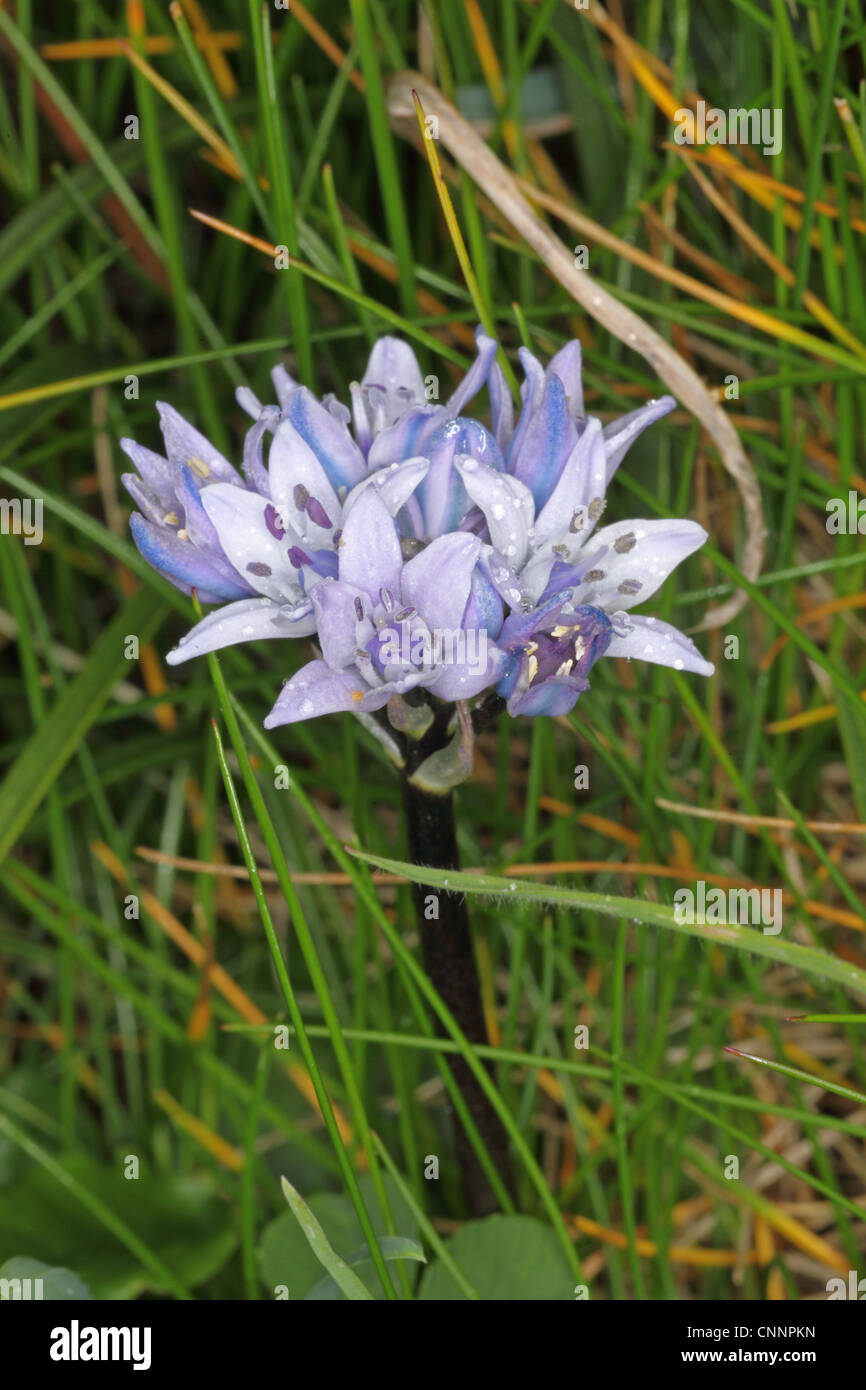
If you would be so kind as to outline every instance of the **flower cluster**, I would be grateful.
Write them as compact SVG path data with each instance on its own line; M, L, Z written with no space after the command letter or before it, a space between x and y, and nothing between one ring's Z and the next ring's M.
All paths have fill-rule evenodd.
M137 470L122 479L139 509L130 519L134 541L147 561L179 588L216 607L167 656L172 665L238 642L315 635L320 654L287 681L266 721L268 728L343 709L367 714L386 708L395 727L405 727L406 711L431 697L455 703L495 689L512 715L563 714L589 686L589 670L602 655L637 658L707 675L714 671L687 636L657 618L632 614L707 537L702 527L688 520L632 520L599 527L609 484L633 439L675 405L668 395L605 425L584 411L580 345L572 341L543 366L524 348L519 354L525 377L518 418L496 354L497 343L478 329L476 360L446 404L428 402L420 368L410 346L389 336L376 342L361 382L351 384L351 409L331 395L319 400L280 366L271 374L278 403L264 405L245 387L237 392L239 404L251 417L240 472L170 406L159 405L166 458L126 438L121 445ZM484 386L490 399L490 427L463 412Z

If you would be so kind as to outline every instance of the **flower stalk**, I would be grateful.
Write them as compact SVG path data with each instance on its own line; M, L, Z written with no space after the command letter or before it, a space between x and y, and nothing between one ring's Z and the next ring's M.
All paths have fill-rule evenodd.
M470 1044L489 1043L465 897L445 890L433 894L429 888L416 884L412 888L424 964L428 976ZM401 779L410 859L414 863L446 870L459 868L453 790L440 794L424 789L411 780L412 774L429 755L438 733L435 723L426 737L416 743L407 739L407 764ZM451 1063L455 1080L491 1159L507 1189L512 1186L508 1140L500 1121L474 1075L462 1057L455 1057ZM466 1202L471 1216L480 1217L498 1209L499 1205L464 1128L457 1124L455 1140Z

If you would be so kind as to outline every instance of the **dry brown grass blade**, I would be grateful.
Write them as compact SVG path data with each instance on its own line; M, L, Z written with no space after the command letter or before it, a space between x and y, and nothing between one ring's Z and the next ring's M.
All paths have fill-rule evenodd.
M190 25L194 39L204 56L216 84L224 98L230 100L238 95L238 85L220 44L216 41L218 37L210 27L205 13L198 0L182 0L182 5Z
M310 37L337 68L342 67L347 55L331 37L327 30L323 27L299 0L291 0L291 10L293 17L305 30ZM361 93L365 92L365 82L363 76L354 68L348 79Z
M686 161L687 168L710 202L729 223L744 243L767 264L776 276L789 286L793 286L795 282L794 272L769 248L714 184L693 164ZM812 291L806 288L802 297L803 304L816 319L857 356L866 357L866 349L857 337L846 328Z
M658 807L694 817L708 819L727 824L732 824L757 830L764 827L777 829L794 830L798 828L797 822L785 817L750 814L715 808L702 807L658 797L654 801ZM818 834L866 834L866 825L858 822L843 822L824 820L804 820L802 825Z
M761 498L755 475L732 425L697 374L658 333L591 278L589 272L576 266L568 248L535 213L522 191L516 176L505 166L435 85L418 73L405 72L395 75L388 84L388 106L392 122L402 134L409 128L403 123L414 117L413 91L418 93L426 113L438 116L440 140L539 257L544 266L590 315L622 342L637 351L651 366L672 393L693 413L714 441L725 468L734 480L743 500L747 534L739 561L745 577L754 580L760 572L765 545ZM738 592L727 603L705 614L701 628L722 626L742 608L746 596Z
M768 196L777 195L787 202L802 205L807 198L804 191L756 170L748 169L737 163L726 163L723 169L719 169L718 160L713 158L708 152L694 147L684 147L665 140L660 147L678 154L689 164L701 164L710 167L714 173L719 173L739 186L747 193L752 195L756 187L765 190ZM837 220L840 214L837 204L816 198L812 205L815 211ZM848 213L847 221L851 229L860 233L866 233L866 222ZM845 256L840 247L837 258L841 261Z
M750 294L768 297L765 290L754 286L747 280L695 247L688 238L666 223L664 219L651 204L641 201L638 206L650 230L669 243L683 258L698 266L710 280L714 280L723 291L733 296L742 298Z
M743 298L738 298L706 284L618 236L570 204L535 187L526 180L519 180L519 185L528 200L541 206L595 244L604 246L618 255L645 270L655 278L673 285L693 297L712 305L732 317L755 327L773 337L783 339L791 331L790 326L767 311L753 306L748 300L759 296L758 288L744 281ZM842 341L863 356L863 345L833 319ZM822 345L819 339L811 339L812 350L819 353ZM793 273L782 267L782 277L790 276L788 283L793 283ZM830 316L824 311L823 323Z

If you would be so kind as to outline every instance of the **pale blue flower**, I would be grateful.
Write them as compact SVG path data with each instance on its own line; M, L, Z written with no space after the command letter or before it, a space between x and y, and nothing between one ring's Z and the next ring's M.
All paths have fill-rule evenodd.
M687 636L656 618L632 614L707 537L702 528L689 520L631 520L600 527L609 484L632 440L675 405L671 396L652 401L604 427L583 408L580 344L568 343L544 368L527 349L519 353L525 376L517 418L496 356L496 342L478 329L476 359L445 405L429 400L419 365L409 344L387 336L376 343L361 381L350 386L351 410L331 395L320 401L279 366L271 373L278 404L264 405L245 387L236 394L254 421L246 436L240 472L170 407L160 406L166 459L127 439L122 445L139 470L123 479L142 512L132 518L133 535L144 557L181 588L208 603L232 600L205 617L167 658L172 664L245 640L316 635L321 655L287 682L268 720L269 726L340 709L373 713L395 698L467 700L495 687L513 714L565 713L588 686L588 671L602 655L633 657L707 675L713 670ZM442 630L486 643L484 663L450 652L446 662L434 637ZM491 427L462 413L485 386L490 397ZM395 625L403 645L393 647Z

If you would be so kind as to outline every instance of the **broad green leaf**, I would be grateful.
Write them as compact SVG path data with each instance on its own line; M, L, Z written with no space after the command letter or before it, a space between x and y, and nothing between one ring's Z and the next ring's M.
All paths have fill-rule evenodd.
M292 1301L306 1298L317 1283L321 1282L322 1268L292 1213L286 1210L269 1223L260 1237L257 1257L260 1276L269 1296L273 1297L277 1288L286 1287ZM358 1217L351 1201L346 1195L330 1192L311 1195L306 1203L322 1228L331 1247L348 1265L351 1253L361 1249L364 1238ZM406 1238L415 1239L418 1233L416 1220L390 1176L386 1174L383 1180L396 1227ZM383 1216L375 1200L370 1174L365 1174L359 1180L359 1187L381 1246L388 1238ZM376 1299L384 1299L384 1291L375 1270L370 1266L360 1265L357 1275Z
M31 1280L31 1297L47 1301L92 1300L93 1296L87 1285L78 1274L67 1268L49 1265L29 1257L17 1256L6 1261L0 1268L0 1280ZM41 1281L38 1294L34 1293L36 1280Z
M554 1233L547 1225L531 1217L495 1215L479 1221L468 1222L448 1243L448 1251L485 1301L566 1301L574 1299L574 1279ZM417 1297L426 1301L469 1301L441 1260L434 1261L424 1273Z
M119 1163L110 1169L79 1154L56 1162L82 1187L98 1195L102 1202L151 1249L182 1284L194 1288L219 1271L238 1243L229 1211L218 1196L214 1182L207 1177L124 1177ZM33 1166L22 1179L0 1193L0 1261L19 1256L22 1251L52 1267L73 1267L97 1300L132 1299L143 1292L166 1293L159 1280L68 1189L43 1168Z

